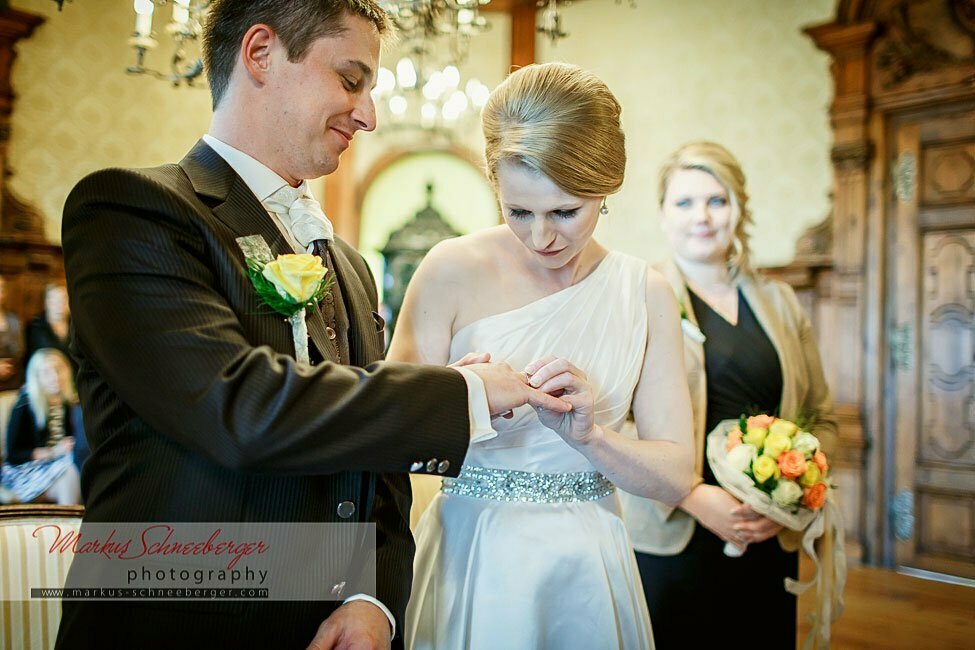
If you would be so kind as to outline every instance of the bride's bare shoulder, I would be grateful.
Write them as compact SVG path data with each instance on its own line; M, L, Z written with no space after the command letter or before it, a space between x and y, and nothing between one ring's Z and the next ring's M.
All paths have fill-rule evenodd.
M467 281L491 271L503 249L506 226L497 226L470 234L444 240L435 245L424 258L421 267L427 275L446 283L460 281Z

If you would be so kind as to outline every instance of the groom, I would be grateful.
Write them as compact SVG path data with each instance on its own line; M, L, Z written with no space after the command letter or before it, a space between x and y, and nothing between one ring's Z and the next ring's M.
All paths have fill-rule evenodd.
M411 498L407 471L455 475L473 438L491 432L490 417L526 403L567 412L567 403L532 389L506 365L477 364L458 369L383 363L383 326L371 273L354 248L332 236L330 223L305 188L305 180L333 172L355 133L376 128L371 96L388 18L375 0L216 0L210 8L203 48L215 111L209 132L179 164L140 170L105 169L82 180L67 199L63 224L63 244L73 319L73 353L80 363L78 381L92 453L83 475L87 522L375 522L377 529L376 594L342 594L344 602L120 602L64 601L59 648L296 647L380 648L398 644L411 581L413 544L408 525ZM250 282L238 238L258 235L274 254L315 252L337 279L320 310L307 314L312 366L297 366L290 324L263 308Z

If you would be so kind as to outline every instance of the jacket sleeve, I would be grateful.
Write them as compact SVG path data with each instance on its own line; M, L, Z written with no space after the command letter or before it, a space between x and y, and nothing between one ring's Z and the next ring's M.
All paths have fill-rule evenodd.
M811 431L820 441L822 451L829 457L836 451L838 442L837 428L829 388L826 382L815 335L808 317L791 287L782 283L782 289L797 326L798 343L804 363L805 370L808 374L809 389L800 407L803 414L814 419L814 424ZM778 536L780 544L785 551L795 551L799 549L802 536L802 532L783 529Z
M21 391L15 404L11 411L7 432L7 455L6 462L12 465L19 465L31 461L33 450L38 447L36 423L26 393Z
M797 327L800 351L804 361L803 367L807 373L809 388L800 407L802 413L813 419L812 433L820 440L822 451L829 457L836 451L838 443L838 433L830 391L826 381L815 334L808 317L790 286L784 285L789 307L793 313Z
M62 237L74 330L74 352L82 360L80 378L90 392L108 390L134 415L158 433L224 467L244 471L311 475L351 471L404 472L415 459L448 458L459 469L470 440L466 385L461 375L451 369L382 362L363 369L324 363L312 368L298 366L293 358L251 341L227 296L252 289L242 267L235 277L233 241L205 224L199 201L169 186L172 181L143 172L108 169L84 179L66 200Z

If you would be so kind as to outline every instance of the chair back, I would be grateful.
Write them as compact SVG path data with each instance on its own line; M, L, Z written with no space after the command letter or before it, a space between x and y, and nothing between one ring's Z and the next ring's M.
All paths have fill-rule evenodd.
M62 532L79 530L84 510L82 506L63 506L43 504L0 506L0 648L13 648L35 650L46 650L54 647L61 616L61 602L59 598L42 599L30 597L30 589L51 586L63 587L73 555L70 551L63 553L49 551L58 535L58 528L48 525L57 525Z

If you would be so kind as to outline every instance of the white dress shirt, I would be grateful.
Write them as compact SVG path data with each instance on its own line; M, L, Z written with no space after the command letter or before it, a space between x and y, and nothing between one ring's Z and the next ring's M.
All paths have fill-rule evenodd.
M203 137L204 142L226 161L241 178L261 203L287 183L283 178L258 160L206 133ZM461 373L467 385L471 443L480 442L498 436L491 424L491 418L483 382L477 374L465 368L454 368ZM269 216L296 253L305 251L274 212L268 211ZM389 619L395 636L395 620L390 611L379 600L364 594L357 594L343 601L365 600L378 606ZM303 192L308 196L312 196L307 186L307 181L302 181Z

